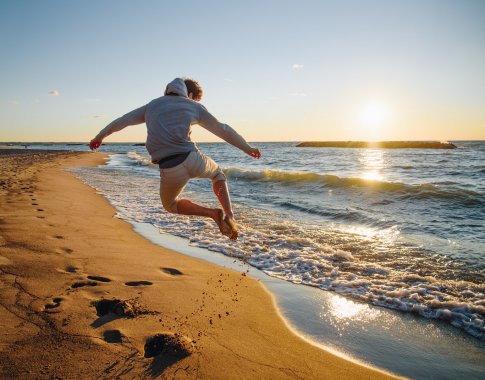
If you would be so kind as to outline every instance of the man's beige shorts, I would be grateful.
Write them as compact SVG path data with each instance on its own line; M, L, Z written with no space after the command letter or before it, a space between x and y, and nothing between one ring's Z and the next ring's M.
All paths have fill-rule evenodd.
M222 180L227 180L221 168L210 158L199 151L192 151L183 163L171 168L160 169L160 195L163 207L170 212L177 213L177 198L182 192L188 182L192 178L209 178L214 182Z

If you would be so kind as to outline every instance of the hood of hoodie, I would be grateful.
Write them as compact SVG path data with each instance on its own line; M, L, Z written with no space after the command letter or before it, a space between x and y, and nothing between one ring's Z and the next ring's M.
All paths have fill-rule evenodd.
M180 96L186 97L187 98L188 97L188 93L187 88L182 78L176 78L168 84L165 91L165 96L169 93L174 93Z

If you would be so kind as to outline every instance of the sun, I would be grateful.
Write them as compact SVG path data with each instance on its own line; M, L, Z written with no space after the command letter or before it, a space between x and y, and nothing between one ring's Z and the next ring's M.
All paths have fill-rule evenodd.
M387 121L388 117L388 111L382 104L376 103L369 103L364 106L361 111L361 120L365 125L370 126L377 126L381 125Z
M388 125L390 118L390 111L389 107L382 102L378 101L369 101L362 106L359 113L359 123L365 130L367 140L368 139L379 139L381 135L384 128Z

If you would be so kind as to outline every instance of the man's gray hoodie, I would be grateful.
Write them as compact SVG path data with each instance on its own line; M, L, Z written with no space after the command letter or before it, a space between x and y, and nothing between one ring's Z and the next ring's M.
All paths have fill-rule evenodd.
M162 159L175 154L184 153L197 150L196 144L190 140L191 126L197 124L229 143L247 153L251 148L244 139L233 129L229 126L221 123L213 116L207 110L204 106L188 98L187 88L182 78L177 78L168 84L164 96L158 98L141 107L134 110L115 120L98 133L96 138L101 140L113 133L121 130L130 125L146 123L147 129L146 147L154 164ZM174 93L179 96L170 96L169 93Z

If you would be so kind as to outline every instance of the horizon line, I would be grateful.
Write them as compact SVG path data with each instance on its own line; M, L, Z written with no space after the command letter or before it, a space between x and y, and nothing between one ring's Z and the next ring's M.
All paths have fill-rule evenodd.
M485 141L485 138L480 139L424 139L416 140L412 139L406 140L350 140L346 139L338 140L271 140L249 140L248 143L273 143L296 142L370 142L374 143L385 142L448 142L457 141L455 142L464 141ZM79 140L71 141L0 141L0 144L76 144L89 144L89 141L77 141ZM145 141L117 141L112 142L103 142L103 145L116 144L145 144ZM224 141L193 141L197 144L202 143L227 143Z

